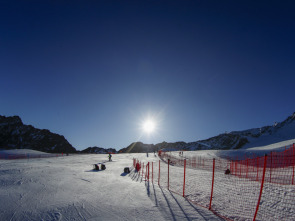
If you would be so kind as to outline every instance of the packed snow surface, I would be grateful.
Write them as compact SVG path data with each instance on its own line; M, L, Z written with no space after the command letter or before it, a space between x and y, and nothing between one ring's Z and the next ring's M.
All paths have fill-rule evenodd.
M147 182L142 179L132 179L131 173L127 174L123 173L125 167L131 167L133 158L146 158L145 154L123 154L113 155L113 161L108 162L106 154L90 154L88 155L73 155L61 157L41 158L34 158L15 160L0 160L0 220L221 220L208 210L201 207L197 207L180 196L174 194L165 189ZM0 151L3 154L23 154L23 152L34 154L34 151L26 150L12 150L8 151ZM94 171L92 165L96 163L104 163L106 166L106 170L100 171ZM157 156L151 155L148 160L158 160ZM40 152L35 152L35 154L40 154Z
M27 159L11 160L5 160L7 155L22 155L39 156L47 153L30 150L0 150L1 159L0 164L0 220L222 220L207 209L193 204L184 198L167 190L167 166L161 160L161 187L157 185L157 172L160 159L151 152L148 157L146 153L131 154L114 154L111 162L107 161L109 155L103 154L72 154L68 156L41 158L28 157ZM261 183L247 181L234 176L230 177L224 176L224 172L217 172L215 186L214 205L220 213L228 216L235 220L252 220ZM270 184L266 184L262 198L259 217L263 220L265 216L270 220L294 220L295 216L293 198L295 194L294 186ZM251 148L244 150L230 150L226 151L216 150L190 151L184 152L183 157L197 156L208 159L217 158L231 158L266 154L272 151L281 151L293 144L295 140L290 140L269 145ZM204 170L194 170L187 168L186 194L192 200L202 205L207 205L210 192L212 172ZM147 182L145 176L135 172L132 166L134 157L143 163L152 162L155 170L154 183ZM176 166L171 168L171 187L179 193L182 193L183 169ZM97 163L105 163L106 170L95 171L92 166ZM240 201L240 197L246 190L254 197ZM235 213L237 206L245 205L245 209ZM132 173L128 174L123 173L125 167L130 167ZM172 152L173 155L178 156L179 152Z

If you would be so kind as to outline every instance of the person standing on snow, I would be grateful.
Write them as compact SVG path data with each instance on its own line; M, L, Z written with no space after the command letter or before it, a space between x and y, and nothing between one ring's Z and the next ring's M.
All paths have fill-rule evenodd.
M108 155L109 161L112 161L111 157L112 159L112 156L109 152L109 157Z

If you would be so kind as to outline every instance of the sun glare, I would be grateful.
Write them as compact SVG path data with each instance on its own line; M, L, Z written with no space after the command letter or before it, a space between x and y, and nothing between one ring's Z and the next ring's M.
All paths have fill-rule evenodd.
M152 133L155 129L155 124L152 120L148 120L143 123L143 128L144 132L148 133Z

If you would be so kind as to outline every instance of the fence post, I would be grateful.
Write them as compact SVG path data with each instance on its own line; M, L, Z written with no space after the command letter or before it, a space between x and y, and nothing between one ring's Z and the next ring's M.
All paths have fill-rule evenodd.
M138 159L137 162L140 166L139 167L138 173L140 177L141 165L141 161L140 163Z
M266 169L267 155L265 155L264 159L264 163L263 174L261 184L260 192L257 204L256 209L254 216L253 221L255 221L258 211L260 203L262 192L264 184L265 174Z
M246 178L248 178L248 157L246 160Z
M153 182L153 161L152 163L152 184Z
M234 175L234 163L232 159L230 163L231 170L230 170L233 175Z
M183 189L183 197L185 197L185 182L186 168L186 159L184 159L184 176Z
M158 185L160 185L160 159L159 161L159 167L158 180Z
M144 164L143 162L142 169L142 176L143 178L144 170Z
M257 163L256 161L257 167L257 172L256 181L258 181L259 165L259 157L255 158L257 159Z
M272 163L272 152L270 152L270 162L269 175L269 181L271 184L271 177Z
M287 167L286 166L286 145L285 147L285 151L283 153L283 168Z
M243 175L242 176L244 169L244 160L240 160L240 176L242 179Z
M169 189L169 171L170 159L168 159L168 191Z
M213 195L214 180L215 166L215 157L213 160L213 166L212 177L212 181L211 194L209 208L210 211L212 207L211 208Z
M294 145L293 143L293 146L292 151L293 149L292 154L292 158L291 158L293 166L292 182L292 186L294 183L294 170L295 158Z
M148 162L148 182L149 180L150 175L149 177L150 170L150 162Z

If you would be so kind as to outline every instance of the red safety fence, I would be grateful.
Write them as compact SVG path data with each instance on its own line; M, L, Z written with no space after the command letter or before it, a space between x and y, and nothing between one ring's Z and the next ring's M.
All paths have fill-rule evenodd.
M228 220L295 220L295 188L294 173L295 157L294 144L283 152L271 153L262 157L257 157L253 159L236 160L220 159L208 159L197 157L190 157L182 158L166 152L158 153L161 159L157 162L149 162L144 166L141 162L141 176L146 180L167 188L170 191L183 196L188 200L195 204L209 209L215 214ZM140 161L134 160L135 164Z

